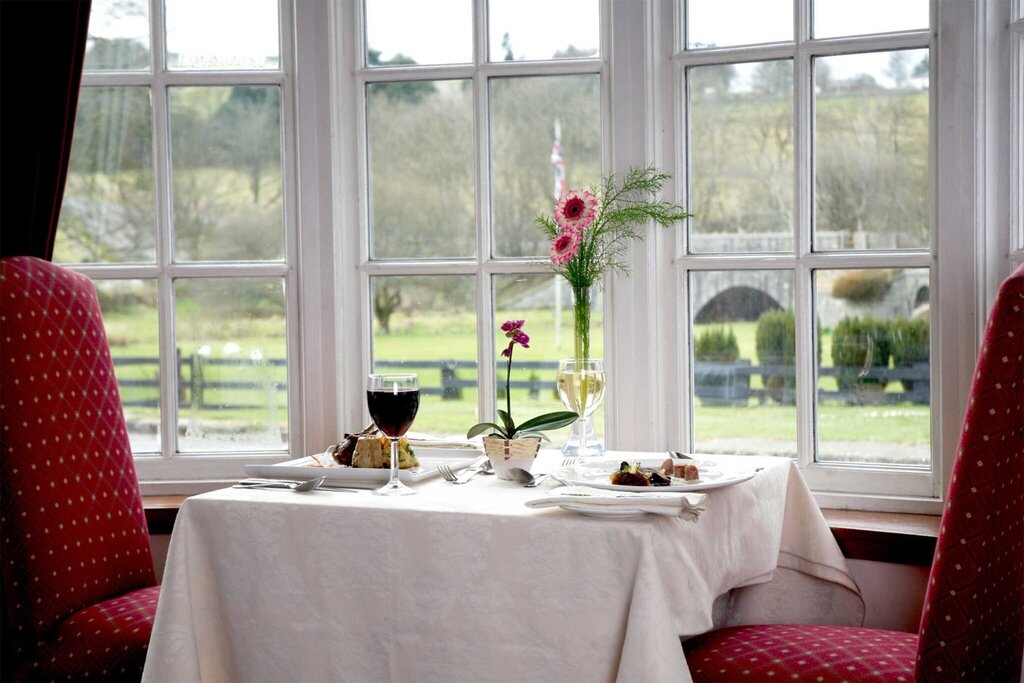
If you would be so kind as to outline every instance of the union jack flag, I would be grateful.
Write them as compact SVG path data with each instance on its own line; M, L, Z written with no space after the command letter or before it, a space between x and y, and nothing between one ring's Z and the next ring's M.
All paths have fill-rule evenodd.
M555 120L555 135L551 155L551 162L554 168L554 198L556 202L565 193L566 189L565 164L561 153L560 134L560 122Z

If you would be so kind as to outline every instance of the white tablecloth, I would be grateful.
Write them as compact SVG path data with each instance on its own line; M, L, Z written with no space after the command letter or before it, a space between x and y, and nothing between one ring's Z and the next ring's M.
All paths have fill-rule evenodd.
M742 465L766 467L750 481L711 492L698 522L652 515L630 520L595 519L560 510L529 510L522 502L540 493L484 475L461 487L437 479L419 485L420 495L396 499L360 493L223 490L187 499L176 518L144 681L690 681L679 638L712 629L715 596L733 593L730 622L771 619L859 624L863 606L844 559L797 469L781 458L743 458ZM534 470L543 472L559 461L556 453L543 453ZM783 569L787 578L766 584Z

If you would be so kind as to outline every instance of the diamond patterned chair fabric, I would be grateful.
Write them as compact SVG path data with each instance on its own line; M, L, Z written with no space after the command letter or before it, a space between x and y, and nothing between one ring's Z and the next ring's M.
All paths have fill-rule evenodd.
M0 258L0 545L4 625L2 679L124 680L139 677L155 608L157 590L147 528L118 389L95 288L87 277L33 257Z
M817 683L871 681L1020 681L1024 640L1024 269L1022 265L1002 284L989 317L974 376L941 524L918 635L875 629L806 625L759 625L719 629L688 640L683 645L694 682L807 680Z
M988 320L976 368L927 589L919 635L917 678L922 681L962 680L1019 681L1024 640L1024 266L1020 267L1002 286Z

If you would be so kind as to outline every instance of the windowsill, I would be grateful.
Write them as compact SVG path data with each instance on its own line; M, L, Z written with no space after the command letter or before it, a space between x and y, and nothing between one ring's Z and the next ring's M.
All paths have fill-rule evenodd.
M941 517L932 515L852 511L832 509L822 509L823 514L846 557L852 559L924 566L931 566ZM143 502L150 535L170 534L179 508L187 496L177 495L144 496Z
M822 509L823 514L845 556L849 559L868 560L922 566L931 566L939 530L941 517L937 515L851 511L834 509Z

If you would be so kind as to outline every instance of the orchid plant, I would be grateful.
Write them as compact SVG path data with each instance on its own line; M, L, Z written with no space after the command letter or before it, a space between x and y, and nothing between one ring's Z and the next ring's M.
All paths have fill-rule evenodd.
M523 329L526 320L509 320L502 324L501 329L510 341L507 346L500 354L507 359L505 390L506 400L506 410L497 409L501 424L486 422L475 424L467 433L467 439L489 431L489 436L496 436L507 440L532 437L550 441L543 431L556 429L572 424L578 417L577 412L561 411L543 414L516 425L511 414L511 401L510 382L513 352L516 345L520 345L525 349L529 348L530 337Z
M682 206L655 200L663 185L671 176L652 167L629 169L619 185L613 173L606 177L600 186L585 190L571 190L560 196L552 215L540 215L533 220L551 240L550 259L552 270L566 279L572 289L574 298L575 355L578 361L589 357L590 291L607 270L616 270L628 275L628 265L625 260L626 253L632 242L643 241L644 235L638 229L650 221L664 228L690 216Z

